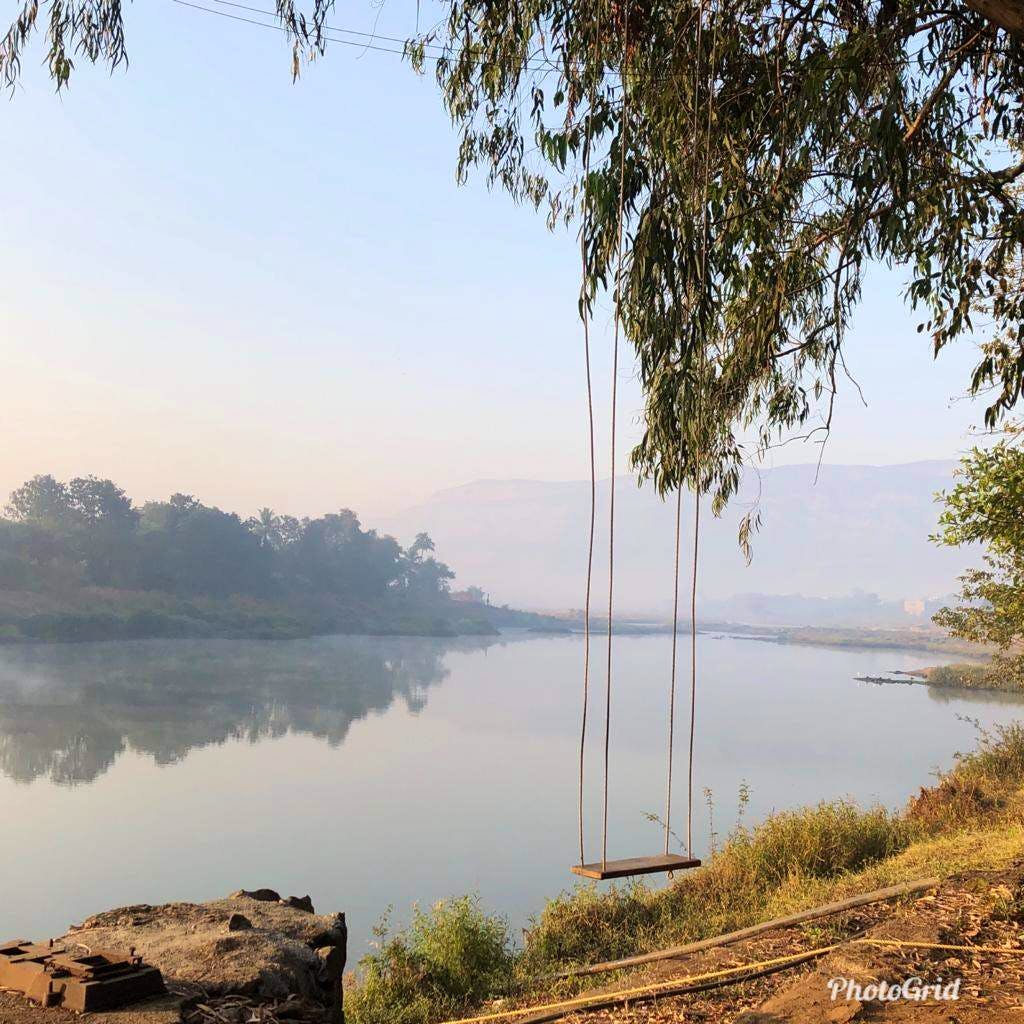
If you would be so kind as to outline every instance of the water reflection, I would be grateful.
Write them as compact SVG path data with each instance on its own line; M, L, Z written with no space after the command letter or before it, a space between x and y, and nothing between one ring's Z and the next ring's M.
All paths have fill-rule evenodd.
M991 690L974 689L970 690L961 690L949 688L926 686L929 698L935 704L946 705L968 704L974 706L997 706L1020 709L1024 707L1024 696L1020 693Z
M290 733L310 734L335 747L343 742L352 723L402 701L413 714L425 707L428 689L447 678L444 656L454 649L479 650L494 642L487 638L457 641L410 638L330 637L284 643L255 641L159 641L0 648L0 774L25 783L41 778L69 786L96 781L127 749L150 755L161 766L178 762L192 749L239 738L253 742Z

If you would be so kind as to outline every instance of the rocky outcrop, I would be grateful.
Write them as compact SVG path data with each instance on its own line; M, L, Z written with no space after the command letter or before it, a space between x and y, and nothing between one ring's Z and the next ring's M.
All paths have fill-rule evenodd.
M135 949L145 961L159 968L171 990L203 999L243 995L254 1000L281 1000L291 997L338 1012L341 1004L341 979L345 964L347 931L343 914L316 915L309 897L282 899L273 890L257 890L202 904L180 903L129 906L97 914L70 930L63 940L92 948Z

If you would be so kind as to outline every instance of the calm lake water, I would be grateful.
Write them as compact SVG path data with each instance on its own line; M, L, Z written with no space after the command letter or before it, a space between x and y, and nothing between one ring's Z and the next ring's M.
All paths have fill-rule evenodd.
M95 911L130 903L210 899L243 887L271 886L286 894L311 894L318 911L347 911L354 957L365 950L373 925L390 904L399 923L412 905L472 890L519 927L552 895L574 883L567 869L576 856L576 785L582 639L508 636L491 641L337 638L290 642L173 641L0 648L0 933L42 939ZM874 686L853 679L936 663L930 654L819 649L701 636L695 788L697 852L708 849L708 811L702 791L712 789L715 831L726 833L735 823L740 785L752 789L745 820L754 822L774 810L847 795L896 807L976 740L971 718L986 726L1024 717L1021 702L999 695L949 696L921 686ZM644 813L663 813L669 638L660 636L617 640L613 715L609 857L660 852L661 834ZM599 854L601 714L594 709L588 800L590 855ZM675 823L685 826L685 726L678 747Z

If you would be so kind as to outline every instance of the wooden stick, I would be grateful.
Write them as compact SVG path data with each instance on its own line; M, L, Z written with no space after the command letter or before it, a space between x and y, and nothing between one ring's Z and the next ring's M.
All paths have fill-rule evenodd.
M921 892L939 885L940 879L932 877L899 884L768 921L721 935L658 951L571 969L547 976L550 980L607 972L680 956L730 944L777 929L790 927L858 907L904 895Z

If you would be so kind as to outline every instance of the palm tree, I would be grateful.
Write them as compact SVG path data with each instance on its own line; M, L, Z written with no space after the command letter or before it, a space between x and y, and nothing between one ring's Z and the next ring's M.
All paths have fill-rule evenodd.
M268 506L259 510L258 515L248 521L249 528L257 538L261 547L269 547L275 550L281 546L281 519Z

